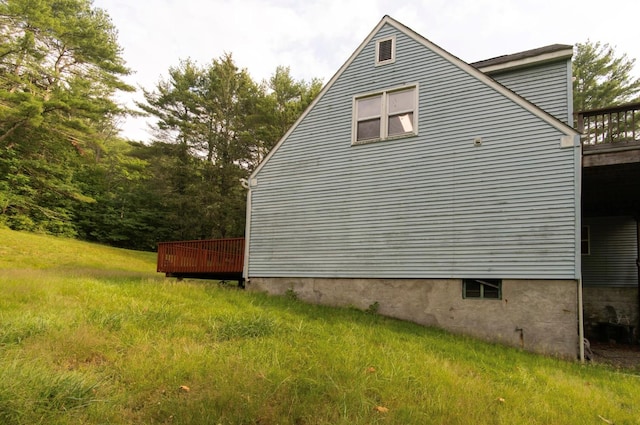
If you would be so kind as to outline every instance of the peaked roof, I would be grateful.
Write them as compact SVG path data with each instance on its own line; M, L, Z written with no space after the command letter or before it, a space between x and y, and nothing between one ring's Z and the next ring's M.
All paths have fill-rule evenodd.
M257 174L294 130L325 94L352 63L361 52L385 25L389 25L421 44L473 77L479 80L513 101L534 115L538 117L567 136L576 136L580 134L571 127L499 83L472 65L462 60L438 46L403 24L387 15L385 15L349 58L333 76L303 113L289 129L252 173L249 181Z

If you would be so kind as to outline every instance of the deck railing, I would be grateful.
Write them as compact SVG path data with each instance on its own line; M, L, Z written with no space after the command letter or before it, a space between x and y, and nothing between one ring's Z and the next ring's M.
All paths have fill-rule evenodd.
M582 133L582 145L584 150L635 147L640 146L640 103L634 103L623 105L580 112L575 114L577 130Z
M203 240L171 242L162 242L158 243L157 271L170 274L207 273L211 274L242 273L244 261L244 238L233 238L231 239Z

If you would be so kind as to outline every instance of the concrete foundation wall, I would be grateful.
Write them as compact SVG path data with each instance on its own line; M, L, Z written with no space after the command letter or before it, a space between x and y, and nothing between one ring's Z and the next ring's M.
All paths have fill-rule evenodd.
M462 281L458 279L340 279L318 278L261 278L251 277L246 289L267 292L271 294L282 294L291 289L298 295L299 299L313 303L338 306L353 306L364 310L377 301L379 305L378 312L384 315L414 322L513 346L530 351L575 359L578 352L577 282L572 280L502 280L502 300L474 299L462 299Z
M606 309L607 306L612 306L618 315L622 316L624 320L628 319L630 324L634 326L635 337L637 340L638 334L639 306L638 297L638 287L584 287L583 294L585 333L588 338L599 338L597 326L599 322L606 322L610 319L609 314Z

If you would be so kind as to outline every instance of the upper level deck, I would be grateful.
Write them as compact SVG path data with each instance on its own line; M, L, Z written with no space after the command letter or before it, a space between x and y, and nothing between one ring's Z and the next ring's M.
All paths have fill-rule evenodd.
M624 105L586 111L576 113L576 128L582 135L583 167L636 163L640 162L640 103L633 103Z
M640 103L623 105L575 113L577 130L582 133L582 216L611 215L636 216L640 214Z

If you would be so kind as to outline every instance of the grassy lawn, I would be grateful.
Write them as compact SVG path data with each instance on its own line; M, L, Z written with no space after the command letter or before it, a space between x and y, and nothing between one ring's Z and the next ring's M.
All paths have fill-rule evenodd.
M289 297L270 297L229 288L211 282L166 280L155 272L155 255L0 229L0 424L490 424L640 424L640 370L620 370L605 366L577 364L493 345L356 310L307 305Z

